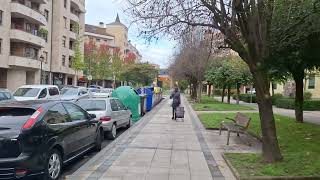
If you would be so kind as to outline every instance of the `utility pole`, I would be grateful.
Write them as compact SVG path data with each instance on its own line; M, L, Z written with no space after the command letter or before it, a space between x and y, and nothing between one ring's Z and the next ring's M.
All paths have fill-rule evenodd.
M43 84L43 64L44 58L42 54L39 58L40 62L40 84Z

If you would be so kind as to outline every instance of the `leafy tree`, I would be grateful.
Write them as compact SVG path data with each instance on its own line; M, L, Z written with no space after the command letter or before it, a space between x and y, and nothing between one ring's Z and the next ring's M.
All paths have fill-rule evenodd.
M125 71L122 75L125 80L135 84L137 85L146 86L150 86L153 82L154 80L157 76L159 72L160 71L153 66L147 63L139 63L135 64L129 64Z
M303 95L304 84L303 81L306 75L307 70L313 70L320 65L318 58L314 58L309 54L319 54L319 45L316 53L310 46L312 43L319 44L320 30L320 2L317 0L290 0L284 1L278 0L275 4L275 11L273 19L271 35L272 41L271 47L272 55L270 58L277 58L277 61L272 61L274 69L279 72L289 72L295 82L296 89L295 100L295 113L297 122L303 122L303 104L304 100Z
M80 33L77 33L76 40L74 46L74 56L71 63L71 68L75 70L77 82L78 84L78 73L83 70L84 70L84 56L81 49L81 44L82 40L80 34ZM79 24L76 24L75 27L77 30L77 32L81 31L80 30L80 28Z

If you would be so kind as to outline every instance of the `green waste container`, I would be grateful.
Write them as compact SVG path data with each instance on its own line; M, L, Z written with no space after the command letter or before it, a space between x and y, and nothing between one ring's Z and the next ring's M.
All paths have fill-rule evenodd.
M116 89L112 92L112 97L114 97L120 99L124 105L130 109L132 114L132 120L135 122L139 120L140 118L140 97L136 91L132 88L129 86L123 86Z

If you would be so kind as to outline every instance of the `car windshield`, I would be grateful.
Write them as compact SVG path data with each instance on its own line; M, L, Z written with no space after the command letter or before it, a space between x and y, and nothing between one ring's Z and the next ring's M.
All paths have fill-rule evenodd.
M40 90L39 88L19 88L14 94L14 96L25 97L36 97L38 94Z
M92 100L82 99L84 100L79 100L77 103L78 105L87 111L99 111L106 110L106 102L103 100Z
M5 92L0 92L0 101L5 100L11 99L12 98L10 94L11 93Z
M64 96L77 95L78 93L78 89L72 88L63 88L61 92L62 95Z

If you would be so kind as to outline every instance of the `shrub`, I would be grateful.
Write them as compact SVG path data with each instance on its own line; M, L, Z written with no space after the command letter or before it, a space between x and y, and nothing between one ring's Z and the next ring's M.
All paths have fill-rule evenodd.
M276 100L280 98L283 98L283 95L278 93L276 95L275 93L272 97L272 104L275 105L276 104Z
M291 109L295 109L295 99L289 98L279 98L281 99L277 99L275 105L279 108ZM320 110L320 100L305 100L303 106L303 110L309 111L313 111Z
M240 101L242 101L250 103L251 101L251 95L252 97L252 103L256 103L256 95L254 94L250 95L252 94L240 94L239 97Z
M311 100L312 96L312 93L308 92L305 92L304 95L304 100Z
M214 91L214 95L217 95L221 96L222 94L222 90L220 89L215 89Z

